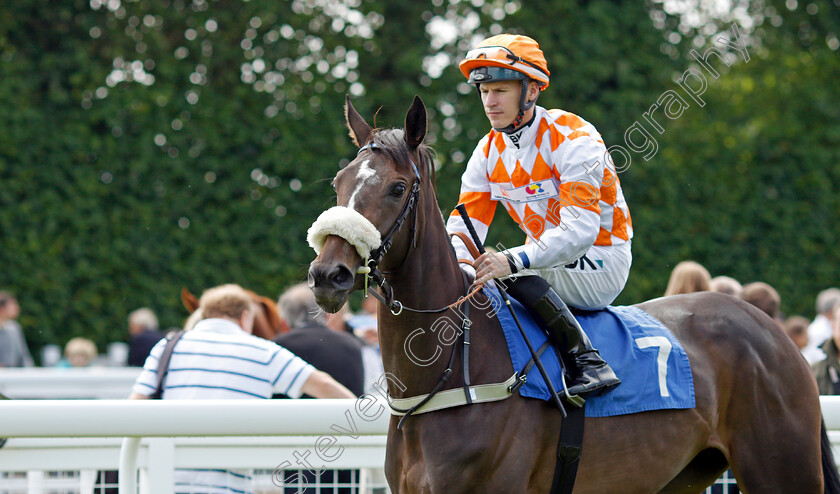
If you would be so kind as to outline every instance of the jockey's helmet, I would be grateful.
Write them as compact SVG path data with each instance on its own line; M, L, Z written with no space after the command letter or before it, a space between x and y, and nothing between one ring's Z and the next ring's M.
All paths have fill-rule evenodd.
M514 122L504 128L495 129L504 132L513 132L522 121L525 112L535 105L536 99L527 101L528 81L535 81L541 91L548 87L550 74L545 57L537 42L531 38L523 35L501 34L485 39L475 48L469 51L459 65L460 70L468 80L468 83L473 84L479 92L481 83L511 80L522 80L519 114Z
M537 42L531 38L523 35L502 34L485 39L475 48L469 51L458 66L470 84L479 84L483 82L523 79L536 81L542 90L548 87L550 74L545 57Z

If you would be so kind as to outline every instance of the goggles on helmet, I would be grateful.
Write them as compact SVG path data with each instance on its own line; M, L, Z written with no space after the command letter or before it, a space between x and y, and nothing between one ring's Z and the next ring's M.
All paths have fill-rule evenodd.
M471 50L466 54L465 62L474 65L485 60L489 63L470 71L469 83L488 82L492 80L501 80L522 79L522 75L510 74L512 72L517 72L537 81L541 85L546 85L548 80L548 74L537 65L516 55L508 48L501 46L483 46ZM479 68L487 68L486 76L492 77L492 79L479 79L473 80L473 74ZM495 74L492 69L497 69L501 71ZM502 63L510 68L501 67Z
M469 76L468 83L473 84L500 81L511 80L530 79L527 75L521 72L515 70L492 66L483 66L472 70Z

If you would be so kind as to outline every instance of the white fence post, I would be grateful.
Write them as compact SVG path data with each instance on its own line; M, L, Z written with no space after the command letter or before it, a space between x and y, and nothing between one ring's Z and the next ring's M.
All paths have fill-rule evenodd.
M140 443L140 437L124 437L120 451L119 474L119 479L118 483L119 489L119 494L137 494L137 455Z
M174 494L174 474L175 452L175 442L174 438L169 437L165 438L150 438L148 450L148 491L141 482L141 492L148 492L158 494Z
M43 471L27 471L27 489L29 494L43 494L45 485L44 484L44 476L45 476Z

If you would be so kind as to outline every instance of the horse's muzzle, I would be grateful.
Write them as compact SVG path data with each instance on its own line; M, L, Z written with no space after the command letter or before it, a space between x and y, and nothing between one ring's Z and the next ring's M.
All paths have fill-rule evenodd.
M334 313L342 308L355 284L355 273L343 263L321 263L316 259L310 266L308 274L308 284L314 295L317 302L326 312Z

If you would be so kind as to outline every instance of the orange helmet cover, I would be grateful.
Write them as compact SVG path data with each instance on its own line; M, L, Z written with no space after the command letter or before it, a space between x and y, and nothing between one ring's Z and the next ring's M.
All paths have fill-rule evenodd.
M541 90L549 86L549 73L545 57L537 42L531 38L523 35L501 34L485 39L475 48L469 51L458 66L465 77L470 78L470 74L475 68L491 66L515 70L538 82Z

